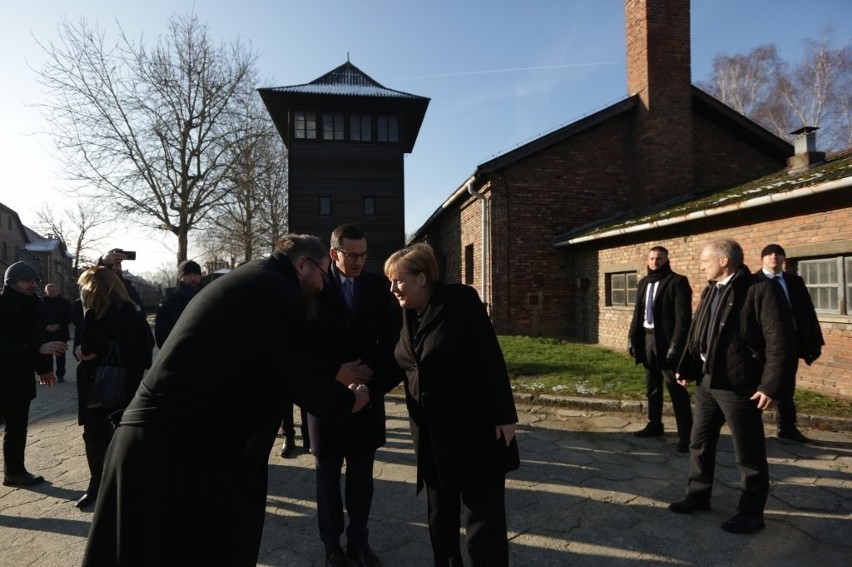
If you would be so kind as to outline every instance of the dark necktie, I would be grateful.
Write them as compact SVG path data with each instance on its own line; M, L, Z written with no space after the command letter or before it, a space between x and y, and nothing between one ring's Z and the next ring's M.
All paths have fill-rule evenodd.
M711 341L711 338L717 316L718 308L724 291L725 285L723 284L716 284L713 293L711 300L709 316L707 324L706 339L706 344L708 348Z
M645 318L648 325L654 325L653 308L654 301L655 297L655 290L656 282L649 283L649 290L647 295L646 302Z
M346 278L343 283L343 295L348 309L351 314L354 313L354 305L353 284L352 279Z

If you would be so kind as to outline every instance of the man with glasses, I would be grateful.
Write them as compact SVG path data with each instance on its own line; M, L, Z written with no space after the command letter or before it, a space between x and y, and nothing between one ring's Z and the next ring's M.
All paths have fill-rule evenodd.
M334 423L310 413L308 417L311 450L315 458L319 533L325 549L327 567L348 565L339 541L344 528L343 500L340 483L342 467L346 461L345 505L348 516L346 555L360 566L379 566L380 561L368 544L368 522L373 492L373 467L376 449L385 443L385 412L383 396L403 378L392 353L401 329L401 314L397 303L391 296L386 278L363 269L368 253L367 241L362 229L352 224L344 224L333 230L330 241L331 264L326 285L317 297L317 317L309 323L313 342L322 359L334 365L347 360L359 360L373 370L373 375L365 384L369 390L371 402L367 408L351 415L346 423Z

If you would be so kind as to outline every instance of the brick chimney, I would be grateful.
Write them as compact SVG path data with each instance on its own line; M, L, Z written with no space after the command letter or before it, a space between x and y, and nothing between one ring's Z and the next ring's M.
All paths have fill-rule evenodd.
M693 162L694 158L691 81L690 42L690 0L625 0L628 92L639 96L639 106L635 117L633 142L635 166L634 184L637 208L645 207L662 202L692 190L694 182Z
M819 127L803 127L790 133L794 137L794 148L795 154L787 160L787 164L790 169L790 173L794 173L805 169L814 164L825 162L825 152L816 151L816 131Z

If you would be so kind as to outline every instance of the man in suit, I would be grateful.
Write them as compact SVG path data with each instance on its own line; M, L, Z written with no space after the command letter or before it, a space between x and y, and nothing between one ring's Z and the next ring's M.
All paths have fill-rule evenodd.
M402 379L401 372L392 355L401 325L401 312L390 293L390 286L384 278L363 268L368 252L367 238L360 228L352 224L344 224L334 229L330 241L331 264L328 283L318 295L316 317L309 321L312 341L322 359L332 364L358 359L373 370L373 377L365 384L369 388L371 403L367 408L350 416L347 422L333 423L312 413L307 415L311 450L315 457L318 522L320 536L325 548L327 566L347 566L339 541L344 529L343 502L341 495L341 468L346 461L345 490L345 505L348 516L346 555L360 566L377 566L381 563L368 544L368 523L373 493L373 467L376 449L386 443L384 395Z
M741 474L741 492L737 514L721 524L722 529L734 533L751 533L764 527L763 512L768 495L769 481L762 413L787 393L795 362L792 317L780 286L750 273L745 265L741 246L733 240L719 239L704 246L700 260L701 270L709 281L691 324L685 352L677 368L676 377L683 386L694 380L697 384L694 420L690 443L690 465L686 496L668 506L673 513L687 513L710 509L717 447L722 425L727 423L733 439L736 462Z
M61 295L59 284L49 283L44 288L45 296L42 300L42 331L44 335L45 341L59 341L66 342L70 339L69 328L71 321L71 303ZM66 364L65 353L55 355L57 382L65 382L64 377L66 373Z
M673 272L670 266L667 248L656 246L649 251L647 258L648 275L638 282L636 303L629 333L629 351L637 363L645 366L646 389L649 421L645 428L633 434L638 437L648 437L663 436L664 430L662 419L663 401L663 384L667 388L671 398L676 420L679 440L677 447L677 452L686 453L689 449L689 437L692 426L692 414L688 391L675 381L674 370L684 349L687 334L691 319L692 290L686 277Z
M803 279L798 275L782 271L786 255L784 250L779 244L769 244L761 251L762 269L757 273L780 284L791 307L796 339L796 355L810 366L821 354L821 348L825 344L814 306ZM802 443L812 443L812 441L799 431L796 425L797 415L794 398L795 390L795 379L798 363L794 367L791 385L787 393L777 401L776 413L777 435L779 439Z

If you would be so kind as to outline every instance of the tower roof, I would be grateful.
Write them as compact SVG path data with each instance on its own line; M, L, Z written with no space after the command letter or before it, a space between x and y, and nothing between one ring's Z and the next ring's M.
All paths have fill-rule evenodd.
M289 123L291 110L298 110L328 112L359 112L396 113L402 117L402 132L401 141L405 153L411 153L429 102L429 98L387 88L376 81L353 64L349 61L308 83L289 86L262 88L258 90L285 144L289 146L290 140Z

